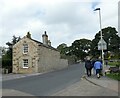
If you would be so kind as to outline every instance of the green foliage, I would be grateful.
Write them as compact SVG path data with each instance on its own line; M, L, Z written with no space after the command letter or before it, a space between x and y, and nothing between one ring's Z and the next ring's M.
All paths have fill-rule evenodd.
M64 55L71 56L75 55L77 58L77 60L81 59L82 61L86 56L90 55L88 56L92 55L92 57L99 57L101 55L101 51L99 50L98 49L98 43L100 39L100 30L97 34L96 32L95 38L92 41L87 39L83 39L75 40L72 44L71 46L67 47L67 45L63 43L64 44L59 45L57 48L63 56ZM110 58L119 59L120 57L120 36L119 38L118 33L115 28L111 27L109 27L102 29L103 37L103 39L106 41L107 45L107 50L104 50L106 60L107 59L112 59Z
M7 42L6 45L8 45L8 49L6 53L2 56L2 67L8 69L10 73L11 71L12 73L12 46L16 44L21 38L19 37L13 36L13 38L11 42Z
M108 65L111 66L120 66L120 61L116 61L110 62L109 60Z
M67 50L67 45L63 43L64 44L60 44L57 48L59 50L60 54L66 54Z
M71 56L67 55L61 54L61 59L67 59L68 61L68 63L69 65L74 64L77 62L77 57L74 55Z
M8 69L9 74L11 71L12 73L12 60L9 54L6 53L6 54L2 56L2 68Z
M118 33L115 28L111 27L109 27L102 29L103 37L103 39L106 41L107 45L107 50L104 50L104 51L106 54L107 56L108 52L109 50L110 52L115 54L113 55L119 55L116 57L119 57L120 55L120 36L119 38ZM100 51L96 50L98 49L98 43L100 39L100 30L95 36L96 37L92 40L92 44L91 48L92 46L91 50L91 54L95 56L96 55L100 55Z
M72 47L72 54L76 56L78 60L80 60L78 59L84 60L84 59L88 54L89 56L89 53L91 49L91 40L85 39L81 39L79 40L75 40L72 44L71 49Z
M120 81L120 73L110 73L112 74L107 74L108 77L116 80Z
M59 45L57 48L60 52L62 56L65 55L69 57L70 57L76 61L81 59L82 61L88 54L89 56L89 54L91 47L91 40L85 39L81 39L79 40L75 40L72 44L72 46L68 47L67 46L67 45L63 43L64 44Z
M71 54L71 46L69 47L67 47L67 45L63 43L64 44L60 44L57 48L59 51L61 55L61 59L67 59L68 61L69 66L70 65L76 63L77 59L77 57L76 56Z

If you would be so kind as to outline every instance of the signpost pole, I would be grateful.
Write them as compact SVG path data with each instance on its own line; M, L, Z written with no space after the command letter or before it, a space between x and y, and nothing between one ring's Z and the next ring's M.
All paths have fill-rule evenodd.
M97 11L98 9L99 13L99 17L100 27L100 31L101 43L101 58L102 56L101 60L102 58L103 70L103 75L105 75L104 71L105 67L104 62L104 55L103 46L103 42L102 29L101 19L101 15L100 8L97 8L93 11Z
M101 48L102 54L101 52L102 58L103 70L103 75L104 73L104 67L105 69L104 61L104 57L103 44L103 40L102 31L101 18L101 13L99 9L99 17L100 25L100 29L101 41Z

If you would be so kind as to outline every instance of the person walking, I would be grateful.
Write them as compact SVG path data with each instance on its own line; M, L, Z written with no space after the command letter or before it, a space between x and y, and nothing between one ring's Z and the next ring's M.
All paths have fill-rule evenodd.
M92 64L92 65L94 68L94 62L95 64L96 60L94 57L91 62ZM97 71L93 68L92 68L92 73L95 74L96 72L94 71Z
M94 68L96 71L97 78L100 78L100 75L102 67L102 62L101 61L97 59L95 63L94 64Z
M91 73L92 67L93 67L91 62L89 58L87 58L87 60L85 62L85 66L88 78L90 75L91 77Z

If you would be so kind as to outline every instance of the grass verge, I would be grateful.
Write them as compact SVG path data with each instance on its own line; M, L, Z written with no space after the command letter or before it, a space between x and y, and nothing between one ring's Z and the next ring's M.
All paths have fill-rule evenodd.
M107 77L120 81L120 73L111 73L106 75L109 76Z

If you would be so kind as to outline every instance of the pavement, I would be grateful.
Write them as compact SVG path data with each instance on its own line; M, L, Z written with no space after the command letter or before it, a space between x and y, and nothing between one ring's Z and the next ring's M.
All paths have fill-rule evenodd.
M65 88L62 90L57 92L50 96L118 96L118 81L111 79L105 76L102 76L102 77L98 79L95 75L90 76L92 77L87 77L85 74L81 79L81 80L70 86ZM10 74L2 75L2 81L4 81L18 78L22 78L30 76L39 75L42 73L36 73L34 74ZM18 92L17 90L17 95L18 94L21 95L21 94L25 96L25 95L27 96L29 95L22 93L24 92ZM16 91L12 90L12 92L16 92ZM7 91L6 89L5 91Z
M111 79L104 76L98 79L97 78L94 74L93 76L89 77L85 76L84 75L82 79L81 77L81 81L78 82L58 92L52 95L55 96L118 96L118 81L114 80Z
M119 81L111 79L105 76L101 76L101 78L97 79L98 78L94 75L90 77L85 77L86 80L98 86L104 87L112 90L118 92L118 85L119 87L118 82Z
M4 74L0 75L0 80L3 81L16 79L23 78L25 77L38 75L45 74L43 73L39 73L27 74L15 74L12 73L8 74Z

